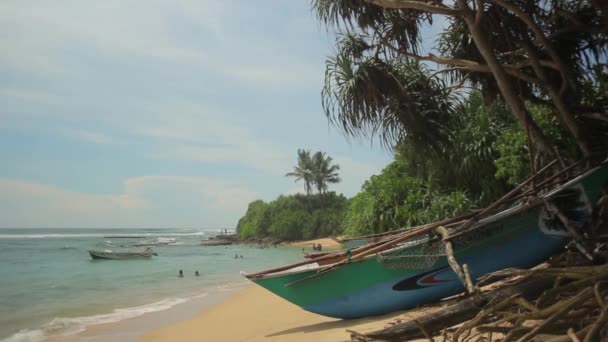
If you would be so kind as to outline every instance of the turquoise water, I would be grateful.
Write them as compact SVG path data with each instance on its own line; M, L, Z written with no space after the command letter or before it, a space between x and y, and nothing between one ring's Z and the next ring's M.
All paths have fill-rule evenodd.
M240 275L241 271L251 272L299 260L303 256L300 248L281 247L260 249L253 246L238 245L222 246L199 246L200 241L217 234L219 230L175 229L0 229L0 338L10 341L21 340L29 341L40 340L51 334L65 334L78 332L90 324L119 321L149 312L163 310L192 299L211 295L219 290L241 285L247 281ZM152 247L159 255L147 260L92 260L87 251L102 244L123 245L160 237L177 239L174 245ZM142 236L145 238L106 238L116 236ZM184 278L176 277L180 269L184 270ZM196 269L201 273L200 277L193 276ZM242 259L234 259L235 254L243 255Z

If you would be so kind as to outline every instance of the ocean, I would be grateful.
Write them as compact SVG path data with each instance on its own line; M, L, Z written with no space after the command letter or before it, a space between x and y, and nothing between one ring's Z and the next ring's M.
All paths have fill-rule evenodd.
M302 249L293 247L261 248L249 245L199 246L200 241L221 233L216 229L0 229L0 341L41 341L50 336L56 337L75 334L94 324L115 322L166 309L201 298L217 296L245 285L249 282L240 275L240 271L253 272L302 259ZM115 245L127 245L140 241L159 238L175 238L174 244L151 247L158 255L146 260L92 260L87 250ZM185 273L183 279L177 276L180 269ZM195 271L200 273L199 278L194 275ZM235 255L244 256L235 259Z

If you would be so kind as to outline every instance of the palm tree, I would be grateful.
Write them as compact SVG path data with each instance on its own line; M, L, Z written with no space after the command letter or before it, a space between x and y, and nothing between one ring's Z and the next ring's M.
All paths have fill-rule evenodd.
M315 185L319 194L324 193L327 189L329 183L334 184L339 183L341 180L337 172L340 168L338 164L331 165L333 159L325 154L324 152L319 151L314 154L312 158L313 170L313 182Z
M298 149L298 161L296 166L294 166L294 171L286 174L285 176L290 177L296 177L295 182L302 180L304 181L304 189L307 195L311 193L313 181L313 162L310 154L310 150L304 150Z

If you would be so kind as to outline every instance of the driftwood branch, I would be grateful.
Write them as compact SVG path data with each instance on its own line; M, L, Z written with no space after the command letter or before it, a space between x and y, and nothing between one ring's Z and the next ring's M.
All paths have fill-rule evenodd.
M471 282L470 287L462 268L458 263L454 255L453 247L452 242L448 240L449 236L448 230L444 226L440 226L436 228L436 232L441 235L444 242L444 246L447 259L450 266L454 272L458 277L466 290L470 294L474 293L473 289Z
M433 335L441 333L444 328L449 327L464 321L474 318L481 309L475 302L474 298L469 298L439 311L416 319L418 322L423 325L428 333ZM505 288L493 291L486 294L491 303L500 298L506 298L514 296L522 296L523 298L530 299L536 297L545 289L551 286L552 282L551 278L540 278L531 280L527 282L518 284ZM385 329L365 334L366 341L400 341L424 337L417 324L413 321L407 321ZM351 335L351 341L364 341L359 335Z
M406 321L385 329L365 334L351 334L351 341L399 341L443 335L447 337L445 329L463 322L457 329L453 329L449 341L463 341L474 340L478 334L495 333L505 334L501 341L530 341L541 332L562 334L553 340L558 341L571 341L577 338L581 341L597 341L600 330L608 321L608 305L606 301L606 293L601 286L608 278L608 264L598 266L576 266L557 268L543 268L527 271L530 275L517 283L483 293L487 300L485 305L476 304L474 298L469 298L411 321ZM550 305L544 305L547 301L533 300L544 296L549 292L553 292ZM569 283L556 288L550 288L558 277ZM519 278L526 270L512 270ZM421 331L420 326L424 327L425 334ZM571 333L566 332L571 328Z

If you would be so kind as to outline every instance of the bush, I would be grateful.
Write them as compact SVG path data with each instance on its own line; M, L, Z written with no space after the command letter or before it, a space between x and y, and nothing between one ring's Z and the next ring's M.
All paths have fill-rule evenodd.
M272 237L288 241L317 238L341 234L340 230L346 209L348 201L343 195L338 195L334 192L322 193L324 194L280 196L269 204L259 200L250 203L246 215L239 220L237 227L237 232L242 239L253 237L259 238Z
M351 200L343 223L344 233L351 236L374 234L427 223L458 215L469 210L475 204L463 191L456 191L446 194L431 190L422 179L408 176L404 173L407 168L406 161L398 159L387 166L380 175L373 176L364 185L361 192Z

